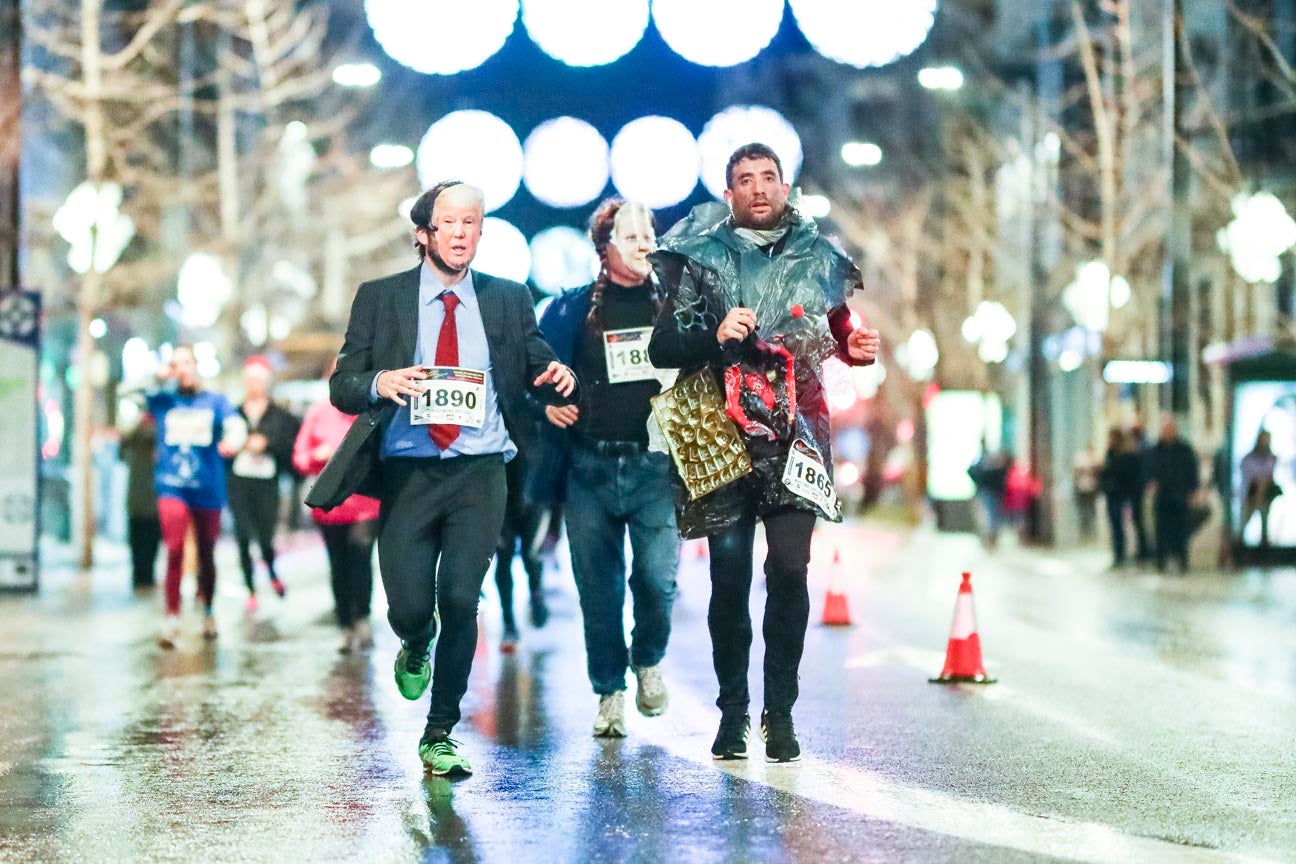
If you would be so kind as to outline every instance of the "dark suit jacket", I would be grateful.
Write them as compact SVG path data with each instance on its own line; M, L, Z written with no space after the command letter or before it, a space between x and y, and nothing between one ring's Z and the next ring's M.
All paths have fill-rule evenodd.
M377 468L383 434L398 407L388 399L372 405L369 398L372 381L379 372L413 366L417 340L420 267L411 270L362 284L356 293L338 365L329 383L331 402L341 411L359 416L308 494L307 506L331 509L355 492L379 497ZM534 424L526 399L528 390L543 404L573 404L579 392L564 400L550 384L537 389L530 385L556 357L538 332L530 293L525 285L473 271L472 276L491 358L492 379L506 429L519 450L525 452L534 434Z

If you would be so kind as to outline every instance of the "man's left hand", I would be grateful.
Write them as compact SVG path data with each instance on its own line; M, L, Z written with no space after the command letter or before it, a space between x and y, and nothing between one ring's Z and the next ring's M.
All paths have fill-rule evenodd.
M862 365L869 365L876 361L881 345L880 335L879 331L862 327L852 331L847 340L847 350L850 357Z
M534 382L534 386L538 387L547 384L552 384L563 398L570 396L576 387L576 379L572 370L557 361L552 361L546 370Z

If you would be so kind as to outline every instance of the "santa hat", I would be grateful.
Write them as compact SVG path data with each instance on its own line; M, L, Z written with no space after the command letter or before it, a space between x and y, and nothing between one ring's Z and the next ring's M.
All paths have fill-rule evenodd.
M272 373L272 368L269 359L263 355L252 355L245 360L244 367L245 373L251 372L267 379L271 377Z

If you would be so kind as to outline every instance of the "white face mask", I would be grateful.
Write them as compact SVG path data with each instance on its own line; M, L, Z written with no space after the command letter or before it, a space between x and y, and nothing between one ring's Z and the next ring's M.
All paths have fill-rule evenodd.
M618 251L625 265L641 276L648 276L653 269L646 256L657 249L656 235L654 230L650 211L642 204L628 202L619 209L614 219L611 241Z

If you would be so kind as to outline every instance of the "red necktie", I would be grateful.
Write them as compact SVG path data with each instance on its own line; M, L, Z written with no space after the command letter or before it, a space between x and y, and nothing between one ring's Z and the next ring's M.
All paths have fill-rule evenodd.
M445 307L445 313L438 337L434 365L444 367L457 367L459 363L459 355L455 311L460 302L459 297L447 290L440 297ZM460 426L452 424L429 424L428 429L430 437L439 450L444 452L459 435Z

